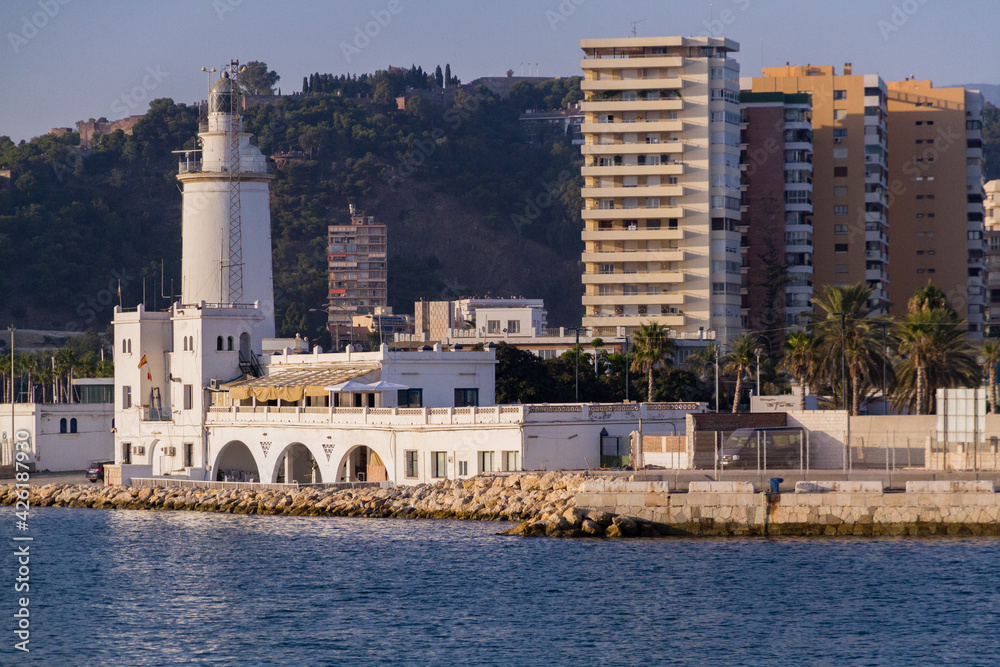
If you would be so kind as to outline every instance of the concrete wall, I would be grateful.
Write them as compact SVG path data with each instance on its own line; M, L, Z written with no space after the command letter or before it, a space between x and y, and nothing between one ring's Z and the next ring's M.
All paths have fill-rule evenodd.
M579 508L633 516L665 526L677 534L712 535L995 535L1000 534L1000 493L794 493L790 494L694 492L684 493L647 493L587 492L576 494L576 504Z
M17 404L15 410L15 425L18 431L22 429L29 431L36 470L60 471L83 470L94 460L114 460L114 441L111 429L114 416L113 404ZM2 464L10 465L12 461L10 442L10 425L11 415L10 404L0 405L0 441L2 445ZM70 422L76 419L77 433L70 433ZM66 433L60 433L62 419L66 420Z

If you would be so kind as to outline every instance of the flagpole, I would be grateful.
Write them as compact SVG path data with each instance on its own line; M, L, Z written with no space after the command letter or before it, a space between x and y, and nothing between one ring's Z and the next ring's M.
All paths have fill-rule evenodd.
M120 310L123 310L122 299L121 281L119 278L118 283L118 292L119 304Z

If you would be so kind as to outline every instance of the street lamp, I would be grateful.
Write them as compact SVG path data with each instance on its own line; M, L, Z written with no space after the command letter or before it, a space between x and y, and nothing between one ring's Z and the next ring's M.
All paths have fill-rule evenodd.
M760 385L760 357L761 351L758 347L755 351L756 357L756 393L755 395L759 397L761 392Z

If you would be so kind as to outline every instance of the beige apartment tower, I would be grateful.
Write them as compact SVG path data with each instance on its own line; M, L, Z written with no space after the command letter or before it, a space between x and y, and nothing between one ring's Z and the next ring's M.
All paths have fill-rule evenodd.
M888 83L888 96L891 186L887 196L891 234L892 266L890 288L891 314L898 318L905 316L909 299L915 291L931 282L944 292L953 308L968 321L970 336L980 337L986 325L987 295L982 174L983 158L981 127L983 99L979 93L961 88L934 88L929 80L907 80Z
M740 143L739 64L729 56L738 50L738 43L728 39L705 37L638 37L617 39L582 39L583 98L583 200L584 324L600 336L629 335L642 324L656 322L668 327L673 337L730 339L740 331Z
M813 287L816 294L822 294L823 285L846 285L865 281L874 289L869 305L886 313L889 305L889 230L886 200L889 182L887 120L887 87L878 75L853 75L850 63L844 66L843 74L837 75L832 66L788 66L764 69L763 76L749 81L753 93L809 93L812 101L812 129Z

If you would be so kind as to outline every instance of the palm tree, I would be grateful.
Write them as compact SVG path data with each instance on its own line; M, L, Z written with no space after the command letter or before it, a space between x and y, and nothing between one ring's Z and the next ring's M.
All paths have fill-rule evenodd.
M636 372L646 372L648 384L647 400L651 402L654 400L653 370L668 364L676 348L675 344L668 334L667 328L657 322L651 322L647 324L642 324L635 334L631 355L633 357L632 370Z
M962 322L950 308L930 307L924 306L908 314L906 320L898 326L899 350L902 359L899 366L899 382L896 390L897 400L915 409L916 414L921 415L935 412L934 398L939 387L964 386L978 381L980 369L977 363L974 350L965 337Z
M760 350L760 338L752 332L745 332L736 337L730 345L729 352L723 357L724 373L735 373L736 383L732 413L737 413L739 406L744 374L751 366L755 364Z
M799 410L805 410L806 384L814 377L818 369L820 362L816 337L809 332L797 331L787 335L785 342L785 356L781 363L782 369L794 377L799 385Z
M824 369L831 377L840 375L838 369L841 363L845 363L850 382L847 387L841 387L842 396L851 396L847 407L852 415L858 414L862 394L867 393L868 387L876 386L884 369L890 371L882 341L882 326L888 327L891 321L887 316L875 314L876 308L868 303L874 289L864 283L840 287L829 285L824 286L822 295L814 301L818 309L813 316L818 320L814 329ZM833 383L835 394L837 383Z
M991 412L995 414L998 412L997 394L997 365L1000 364L1000 344L995 341L984 342L983 349L983 362L985 374L987 377L989 392L989 402Z

